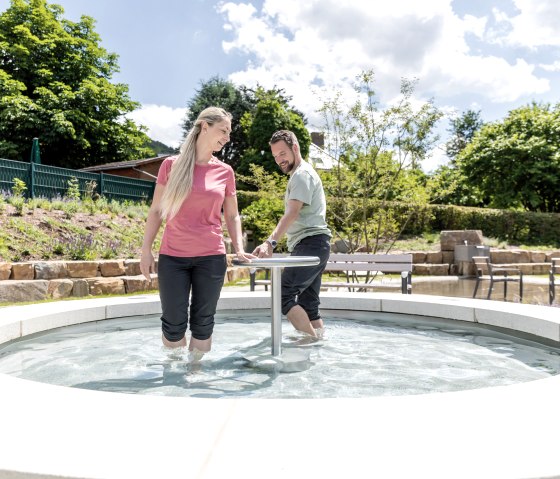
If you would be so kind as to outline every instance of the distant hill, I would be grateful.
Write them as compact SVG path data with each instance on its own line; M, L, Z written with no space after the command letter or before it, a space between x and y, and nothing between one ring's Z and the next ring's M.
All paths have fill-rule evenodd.
M179 152L179 149L168 146L163 143L156 140L151 140L148 146L154 150L155 156L165 155L177 153Z

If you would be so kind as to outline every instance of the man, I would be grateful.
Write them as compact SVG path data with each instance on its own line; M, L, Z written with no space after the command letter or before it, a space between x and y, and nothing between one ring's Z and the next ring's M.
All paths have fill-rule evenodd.
M286 130L280 130L273 134L269 143L276 163L284 173L290 175L285 196L285 211L274 230L266 241L255 249L253 253L260 257L270 257L279 240L287 233L288 251L294 256L319 256L320 262L317 266L285 268L282 277L282 312L296 329L315 337L322 337L323 323L319 312L321 277L326 265L330 252L330 241L331 233L326 223L326 200L321 179L311 165L302 159L298 141L294 133Z

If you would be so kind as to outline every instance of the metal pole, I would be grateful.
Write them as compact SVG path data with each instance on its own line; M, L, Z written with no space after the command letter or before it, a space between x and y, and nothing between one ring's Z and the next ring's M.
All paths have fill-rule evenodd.
M281 267L273 266L271 269L271 291L272 311L271 334L272 343L271 350L272 356L279 356L281 353L281 338L282 334L281 319Z

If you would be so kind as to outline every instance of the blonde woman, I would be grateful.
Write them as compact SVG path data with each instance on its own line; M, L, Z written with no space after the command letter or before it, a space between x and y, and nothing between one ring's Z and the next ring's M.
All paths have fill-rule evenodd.
M231 128L231 114L220 108L210 107L201 112L185 140L178 156L165 159L160 167L153 199L146 223L140 266L142 274L148 279L155 270L152 246L164 218L166 222L158 260L158 276L162 313L162 339L164 346L171 348L185 347L187 326L191 332L189 348L191 359L198 360L210 350L217 302L222 288L226 271L226 253L223 237L221 215L223 211L225 221L237 258L243 262L255 257L244 252L233 169L212 155L215 151L220 151L230 138Z

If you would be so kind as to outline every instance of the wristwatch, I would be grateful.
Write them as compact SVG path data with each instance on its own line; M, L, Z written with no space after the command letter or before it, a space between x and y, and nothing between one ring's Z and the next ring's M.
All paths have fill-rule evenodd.
M277 241L273 239L270 239L270 238L265 241L268 242L271 246L273 250L277 247Z

